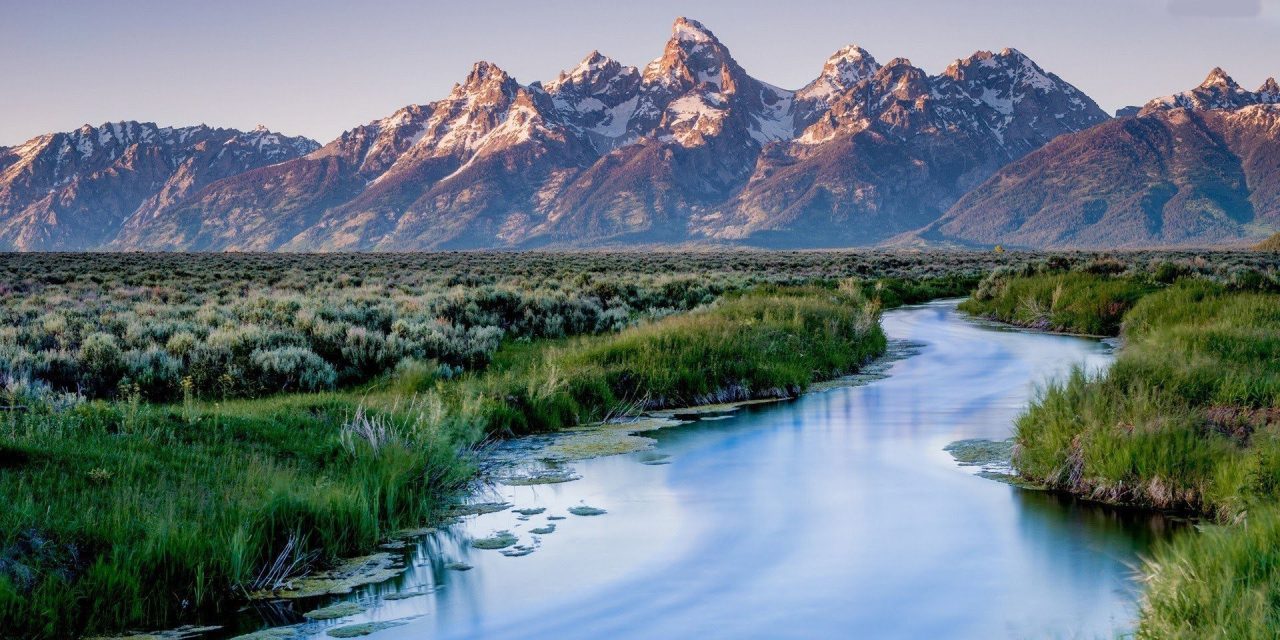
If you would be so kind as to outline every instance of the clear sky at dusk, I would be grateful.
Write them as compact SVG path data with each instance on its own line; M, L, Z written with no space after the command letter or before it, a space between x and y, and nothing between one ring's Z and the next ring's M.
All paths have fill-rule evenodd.
M153 121L163 125L205 124L249 128L260 123L289 134L304 134L326 142L346 128L389 114L400 106L439 99L481 58L496 63L522 82L550 79L595 48L628 64L641 65L659 55L677 14L697 19L713 30L750 74L781 87L798 88L816 76L828 55L845 44L860 43L882 62L905 56L931 73L976 50L1016 47L1092 96L1108 111L1198 84L1212 67L1221 66L1250 89L1280 71L1280 0L919 0L777 0L761 2L637 0L625 3L571 0L409 2L403 1L334 2L325 0L112 2L0 0L0 145L12 145L44 132L123 119Z

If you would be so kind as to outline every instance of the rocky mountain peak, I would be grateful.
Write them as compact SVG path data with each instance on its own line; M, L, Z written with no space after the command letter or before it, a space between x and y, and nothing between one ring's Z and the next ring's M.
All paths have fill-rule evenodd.
M1255 92L1263 102L1270 104L1280 102L1280 86L1274 77L1269 77Z
M584 92L594 94L609 91L620 76L633 77L638 78L638 72L635 67L625 66L611 58L593 50L573 69L561 72L555 79L546 84L547 92L554 94L566 91Z
M1184 109L1192 111L1219 110L1232 110L1253 105L1275 103L1280 95L1274 91L1275 85L1274 79L1264 85L1256 92L1250 92L1242 87L1220 67L1215 67L1200 85L1190 90L1152 100L1145 105L1141 114L1147 114L1178 109Z
M455 86L453 94L456 97L496 92L513 93L517 85L514 79L506 72L496 65L486 61L478 61L473 66L464 82Z
M924 71L913 65L909 59L900 57L891 60L875 73L873 80L884 97L898 100L911 101L929 93L928 76Z
M711 32L698 22L683 17L676 20L662 56L645 66L643 79L646 84L670 87L678 91L685 91L701 85L711 85L720 91L731 92L736 89L740 77L745 75L731 56L729 51Z
M857 45L849 45L833 53L825 63L820 76L797 93L797 99L817 100L827 102L833 97L848 90L863 80L871 77L880 69L880 65L869 52Z
M1214 67L1203 81L1198 88L1202 89L1221 88L1234 91L1240 86L1220 67Z
M717 39L713 33L701 23L695 20L682 16L675 19L672 29L672 38L681 42L698 43L718 43Z

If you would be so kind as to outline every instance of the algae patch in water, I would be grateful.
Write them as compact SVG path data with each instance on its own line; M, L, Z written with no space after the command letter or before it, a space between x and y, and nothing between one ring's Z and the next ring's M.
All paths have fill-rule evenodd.
M584 432L571 436L547 449L547 455L562 459L576 460L618 455L647 449L655 443L654 439L634 435L614 429L591 432Z
M970 439L953 442L943 449L950 453L961 466L987 466L1010 463L1013 447L1013 440L997 441L981 439Z
M550 523L542 527L533 528L528 531L532 534L543 535L549 534L554 532L556 528L555 524Z
M404 569L401 556L383 552L342 561L338 566L332 569L293 580L282 589L254 593L251 597L255 599L281 598L296 599L313 597L323 595L338 595L350 593L357 587L383 582L399 575Z
M236 637L231 640L297 640L303 637L303 632L300 627L294 626L292 627L281 627L265 629Z
M416 591L410 591L406 592L399 592L388 594L381 599L388 601L395 601L411 599L428 595L426 592Z
M583 505L569 508L568 510L571 514L579 516L596 516L605 514L607 511L603 509Z
M505 502L484 502L478 503L453 505L445 513L445 518L458 518L468 516L482 515L504 511L511 508L512 504Z
M222 627L214 626L193 626L189 625L170 630L150 633L134 633L118 636L93 636L86 640L183 640L199 636L219 630Z
M530 508L526 508L518 509L514 510L514 513L524 516L528 516L537 515L542 513L546 511L546 507L532 507Z
M311 611L303 614L303 617L314 620L333 620L359 614L367 610L362 605L352 602L341 602L330 606L317 609Z
M510 486L529 486L547 484L554 484L574 481L581 478L571 470L565 469L547 469L523 474L506 476L497 478L497 482Z
M471 546L478 549L488 550L503 549L515 545L519 538L507 531L500 531L489 537L474 539L471 542Z
M437 532L439 530L435 527L423 527L419 528L410 528L399 530L394 533L393 537L405 539L423 537Z
M699 417L710 417L733 413L744 407L748 406L778 402L779 398L762 398L756 399L725 403L719 403L650 411L647 415L660 419L676 419L688 416L695 419Z
M376 632L406 624L404 622L390 621L384 621L382 622L371 622L335 628L327 631L327 635L334 638L352 638L366 636Z
M960 466L979 468L977 476L1026 489L1041 490L1046 487L1037 483L1030 482L1018 475L1013 468L1011 460L1014 444L1013 440L996 441L981 439L970 439L953 442L943 449L951 454Z
M544 459L558 461L578 460L622 454L645 450L652 447L656 440L635 434L688 423L665 416L652 416L600 423L569 430L559 435L553 443L545 447L538 455Z
M520 557L528 555L532 553L536 550L536 546L530 545L517 545L517 546L505 549L503 549L500 553L507 557Z

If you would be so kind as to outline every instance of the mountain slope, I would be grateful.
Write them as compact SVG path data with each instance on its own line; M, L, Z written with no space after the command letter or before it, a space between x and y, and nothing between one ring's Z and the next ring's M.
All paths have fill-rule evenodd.
M1136 116L1119 119L1057 140L1005 168L961 199L946 215L918 234L924 240L1037 247L1099 246L1118 247L1234 242L1262 236L1280 227L1280 91L1272 79L1256 91L1246 91L1218 68L1198 88L1149 102Z
M1077 89L1042 69L1019 51L1007 49L999 53L981 52L952 64L941 75L932 77L902 58L880 67L864 51L858 50L859 72L842 75L843 82L826 81L828 108L792 142L767 151L746 188L727 205L697 221L706 235L768 246L842 246L871 244L934 220L959 197L1001 167L1063 133L1080 130L1107 119L1101 109ZM848 51L842 49L824 67L824 77Z
M168 213L122 235L116 246L137 248L367 250L562 246L703 241L794 246L867 244L932 221L968 189L1005 164L1062 133L1081 129L1107 118L1086 96L1013 50L977 53L933 78L901 59L882 67L867 52L851 45L831 56L816 80L794 93L751 78L710 30L696 21L679 18L661 56L638 70L595 52L550 82L522 85L494 65L480 62L444 101L412 107L349 132L309 156L214 183Z
M794 92L752 78L711 30L694 20L678 18L660 56L640 68L624 65L596 51L548 83L521 84L493 63L481 62L442 100L402 108L389 116L349 130L321 148L299 147L289 156L182 175L170 188L159 178L136 191L107 181L85 198L81 210L110 219L103 232L52 233L28 216L11 232L24 246L165 250L387 250L557 247L703 242L782 247L869 245L933 222L965 193L1001 168L1058 136L1087 128L1108 118L1086 95L1015 50L976 53L932 77L903 58L883 65L859 46L844 47L826 61L816 79ZM181 163L144 155L129 164L147 176Z
M19 146L0 149L0 250L77 250L98 248L111 241L122 227L163 215L172 206L211 182L261 166L292 159L315 149L318 145L309 139L284 137L261 128L248 132L207 127L161 128L152 123L118 122L95 127L87 125L75 131L38 136Z

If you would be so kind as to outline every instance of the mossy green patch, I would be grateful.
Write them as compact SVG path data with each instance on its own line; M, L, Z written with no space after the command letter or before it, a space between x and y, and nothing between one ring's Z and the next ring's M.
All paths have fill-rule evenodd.
M963 466L986 466L1002 463L1006 465L1010 462L1013 448L1013 440L996 441L984 439L968 439L950 443L943 449L951 454L956 461Z
M302 629L296 626L289 627L280 627L265 629L243 635L237 636L231 640L298 640L304 636Z
M548 469L523 474L500 477L497 482L510 486L528 486L563 483L581 479L570 469Z
M350 593L357 587L387 581L401 574L404 570L401 556L391 553L384 552L345 560L334 568L290 581L287 586L281 589L254 593L252 597L256 599L284 598L293 599L308 598L323 595L338 595Z
M546 507L532 507L528 508L517 509L513 512L523 516L528 516L537 515L542 513L546 511Z
M478 549L489 550L502 549L516 544L519 538L508 531L500 531L489 537L473 539L471 542L471 546Z
M445 516L449 518L455 518L500 512L511 508L512 504L504 502L484 502L478 503L454 505L447 510Z
M314 620L334 620L359 614L365 611L365 607L355 602L339 602L339 603L307 612L303 614L303 617Z
M371 622L345 626L328 630L327 635L333 638L352 638L366 636L376 632L404 625L404 622L394 621L382 621L378 622Z
M455 561L444 564L444 568L449 570L458 571L468 571L472 569L473 565L458 561Z
M391 601L397 601L411 599L421 597L428 595L426 592L416 591L404 591L393 593L383 596L382 600Z
M557 529L555 524L548 523L547 525L530 529L530 534L544 535L552 533Z
M571 514L579 516L596 516L605 514L607 510L584 505L569 508L568 510Z
M184 640L201 636L217 631L222 628L217 626L198 626L188 625L165 631L146 633L135 633L117 636L95 636L85 640Z

